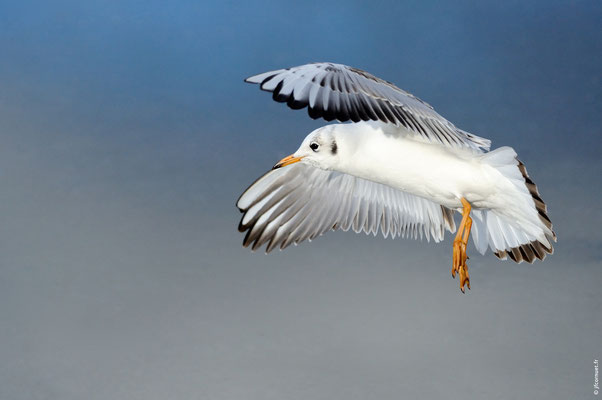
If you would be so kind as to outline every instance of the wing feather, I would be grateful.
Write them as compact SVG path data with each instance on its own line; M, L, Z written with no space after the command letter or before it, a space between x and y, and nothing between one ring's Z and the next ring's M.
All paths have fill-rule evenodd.
M273 93L273 99L279 102L285 102L293 109L308 107L308 112L311 118L323 118L328 121L336 119L340 121L379 121L405 127L427 140L454 147L465 147L488 150L490 145L490 141L459 129L440 115L426 102L388 82L361 70L340 64L330 63L314 63L291 68L267 72L247 78L246 82L260 84L261 89Z
M379 231L386 237L424 237L438 241L442 240L446 229L452 231L455 227L449 225L449 216L444 208L426 199L420 198L384 185L339 172L323 170L304 163L299 163L272 170L252 184L239 198L237 206L243 213L238 229L246 233L243 245L256 249L267 243L266 253L279 246L282 250L292 243L297 244L305 240L310 240L330 230L341 229L377 235Z

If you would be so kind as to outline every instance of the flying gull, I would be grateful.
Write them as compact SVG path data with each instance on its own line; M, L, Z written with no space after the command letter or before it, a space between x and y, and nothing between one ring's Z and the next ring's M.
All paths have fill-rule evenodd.
M542 260L553 251L552 241L557 241L545 204L513 148L503 147L490 151L490 140L463 131L437 113L429 104L390 83L359 69L332 63L314 63L265 73L246 78L246 82L259 84L261 89L273 93L274 101L285 102L293 110L307 107L310 118L354 122L327 125L313 131L305 138L296 152L280 161L242 194L236 205L243 213L238 229L246 234L243 245L256 249L266 243L266 253L277 247L282 249L338 228L393 237L431 238L436 242L443 240L445 231L455 232L454 211L463 215L453 243L452 276L459 275L460 290L470 286L467 264L467 244L471 231L475 247L483 255L489 247L499 259L509 258L516 262Z

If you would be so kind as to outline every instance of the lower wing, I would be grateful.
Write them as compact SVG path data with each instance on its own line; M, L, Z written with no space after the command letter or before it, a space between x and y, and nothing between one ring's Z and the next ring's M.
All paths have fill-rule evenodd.
M380 230L385 237L392 236L432 239L437 242L442 240L446 229L451 232L455 231L453 211L426 199L403 192L388 186L339 172L323 170L303 163L298 163L282 168L271 170L256 181L239 198L237 205L243 214L238 231L247 232L243 243L245 247L252 245L253 251L267 242L266 253L278 246L283 249L291 244L313 239L327 231L340 228L346 231L351 228L356 232L362 231L376 235Z

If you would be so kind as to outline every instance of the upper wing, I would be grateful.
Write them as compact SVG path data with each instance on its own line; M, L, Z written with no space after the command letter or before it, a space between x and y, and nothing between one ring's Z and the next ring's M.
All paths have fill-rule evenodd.
M403 126L426 139L450 146L463 146L476 149L489 149L490 141L459 129L436 112L430 105L411 94L397 87L391 83L378 78L364 71L340 64L328 63L316 63L268 72L247 78L246 82L259 83L262 90L273 92L273 99L279 102L285 102L293 109L300 109L308 106L308 114L315 119L321 117L328 121L335 119L342 121L379 120L383 122Z
M341 228L345 231L352 227L355 232L362 231L376 235L379 230L386 236L406 236L415 238L425 236L429 240L431 236L437 242L443 239L445 229L454 232L453 211L426 199L409 194L384 185L339 172L323 170L303 163L297 163L287 167L271 170L250 186L239 198L237 206L244 214L239 225L240 232L248 231L243 243L245 247L252 243L253 250L268 242L266 253L278 246L282 249L293 243L297 244L306 239L310 240L331 229Z

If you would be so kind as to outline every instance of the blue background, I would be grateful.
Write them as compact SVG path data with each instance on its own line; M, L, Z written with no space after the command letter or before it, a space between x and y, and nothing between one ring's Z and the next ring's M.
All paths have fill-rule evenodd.
M599 1L414 2L163 2L157 1L45 2L0 2L0 398L15 399L356 399L441 398L536 399L593 397L593 360L602 358L602 270L601 207L602 8ZM295 150L306 134L324 123L309 119L304 111L293 112L242 80L251 74L315 61L334 61L364 69L419 96L462 129L493 139L493 148L508 144L516 149L546 201L559 239L554 255L541 262L520 265L474 254L470 261L472 290L463 296L450 276L451 240L438 245L337 232L269 256L242 248L235 201L245 188L276 161Z

